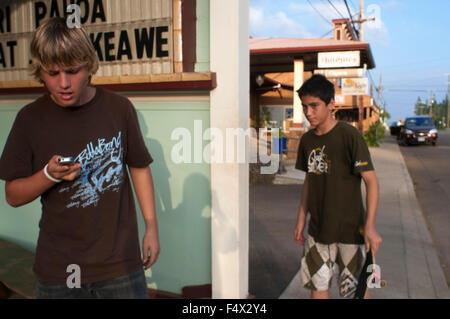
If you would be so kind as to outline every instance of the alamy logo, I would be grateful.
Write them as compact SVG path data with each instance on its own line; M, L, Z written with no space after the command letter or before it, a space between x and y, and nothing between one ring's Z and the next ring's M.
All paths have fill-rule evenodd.
M279 170L280 158L279 150L277 153L276 141L279 139L279 129L261 129L258 131L254 128L227 128L224 130L212 127L204 129L202 120L194 120L193 135L188 128L179 127L173 130L171 136L171 141L176 141L171 150L171 159L174 164L189 163L218 163L222 164L227 163L234 164L255 163L270 164L266 166L261 166L261 174L274 174Z
M308 159L308 173L314 173L320 175L329 173L330 163L327 156L324 151L325 151L325 145L321 148L317 148L311 151L311 152Z
M67 266L66 272L71 274L67 277L66 284L69 289L77 288L81 288L81 270L79 265L75 264L71 264Z
M381 288L386 286L386 282L385 280L381 280L381 269L379 265L375 264L372 264L367 267L367 272L370 273L366 283L367 283L367 287L370 289L377 288Z
M67 18L66 23L68 28L81 28L81 18L80 20L81 11L80 6L76 4L70 4L69 6L68 4L66 11L67 13L71 13Z

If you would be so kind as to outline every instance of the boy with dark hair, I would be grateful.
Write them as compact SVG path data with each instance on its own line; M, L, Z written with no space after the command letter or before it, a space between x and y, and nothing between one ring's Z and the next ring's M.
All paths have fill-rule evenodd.
M336 121L332 116L332 109L334 105L334 85L323 76L315 74L297 91L302 102L304 113L313 128L302 136L299 147L296 168L307 172L303 186L297 223L294 233L294 238L299 245L305 245L301 266L301 277L304 287L311 289L311 298L316 299L329 298L329 291L335 262L339 267L339 292L342 297L352 297L356 289L358 277L363 265L366 253L371 249L375 256L382 239L375 230L375 221L378 202L378 184L368 148L362 136L356 128L343 122ZM364 212L361 191L361 177L365 184L367 192L367 213ZM311 215L306 239L303 234L307 212ZM365 230L362 237L360 229Z
M334 85L323 76L321 75L315 75L305 82L297 92L300 98L306 95L314 96L320 98L328 106L332 100L334 100L335 91L334 89Z
M37 298L148 298L147 286L143 267L148 268L157 260L160 249L154 201L152 177L149 164L153 161L145 145L139 126L136 111L128 99L103 89L89 85L91 77L98 69L98 57L84 28L68 28L63 18L52 18L39 27L34 34L31 46L32 74L43 83L49 92L23 108L17 115L0 159L0 178L6 181L6 201L15 208L41 197L42 215L34 265L33 269L37 277ZM146 230L142 243L142 260L140 254L136 210L127 165L129 170L146 225ZM78 267L80 287L72 288L68 285L69 271ZM73 162L62 166L57 161L64 156L73 157Z

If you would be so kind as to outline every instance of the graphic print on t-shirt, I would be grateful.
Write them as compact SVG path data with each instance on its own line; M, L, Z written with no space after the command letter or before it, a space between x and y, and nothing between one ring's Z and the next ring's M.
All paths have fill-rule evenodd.
M328 157L324 151L325 151L325 145L321 148L319 147L315 149L313 149L309 155L308 160L308 173L313 173L319 175L324 174L328 174L329 172L330 167L331 163L328 159Z
M354 165L355 168L359 167L366 166L369 164L367 161L361 162L363 161L356 161Z
M71 187L61 189L60 193L66 192L74 190L74 194L71 197L72 202L68 203L67 208L76 207L84 208L92 205L96 206L102 194L106 191L119 191L120 185L123 181L124 177L123 166L123 149L121 143L122 132L119 132L118 136L109 141L104 138L98 138L96 144L89 142L84 150L79 153L74 160L82 165L81 175L76 179Z

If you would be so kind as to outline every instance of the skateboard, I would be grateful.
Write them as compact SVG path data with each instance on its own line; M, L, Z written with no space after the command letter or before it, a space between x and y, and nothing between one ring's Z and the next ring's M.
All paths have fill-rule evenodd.
M358 283L354 297L354 299L364 299L367 292L369 288L368 283L374 284L378 283L381 288L386 286L386 281L381 279L381 275L377 268L375 258L371 249L366 255L366 260L362 269L361 273L359 277Z
M23 298L30 299L36 298L35 285L36 280L32 269L35 255L31 252L18 245L0 238L0 299L10 298L13 292Z

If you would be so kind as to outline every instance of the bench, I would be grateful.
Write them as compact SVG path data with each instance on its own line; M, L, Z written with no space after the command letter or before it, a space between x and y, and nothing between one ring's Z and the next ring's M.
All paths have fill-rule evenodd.
M11 298L12 294L16 294L23 298L30 299L36 298L35 286L36 280L34 273L32 269L34 263L35 255L31 252L20 246L9 241L0 238L0 299Z

